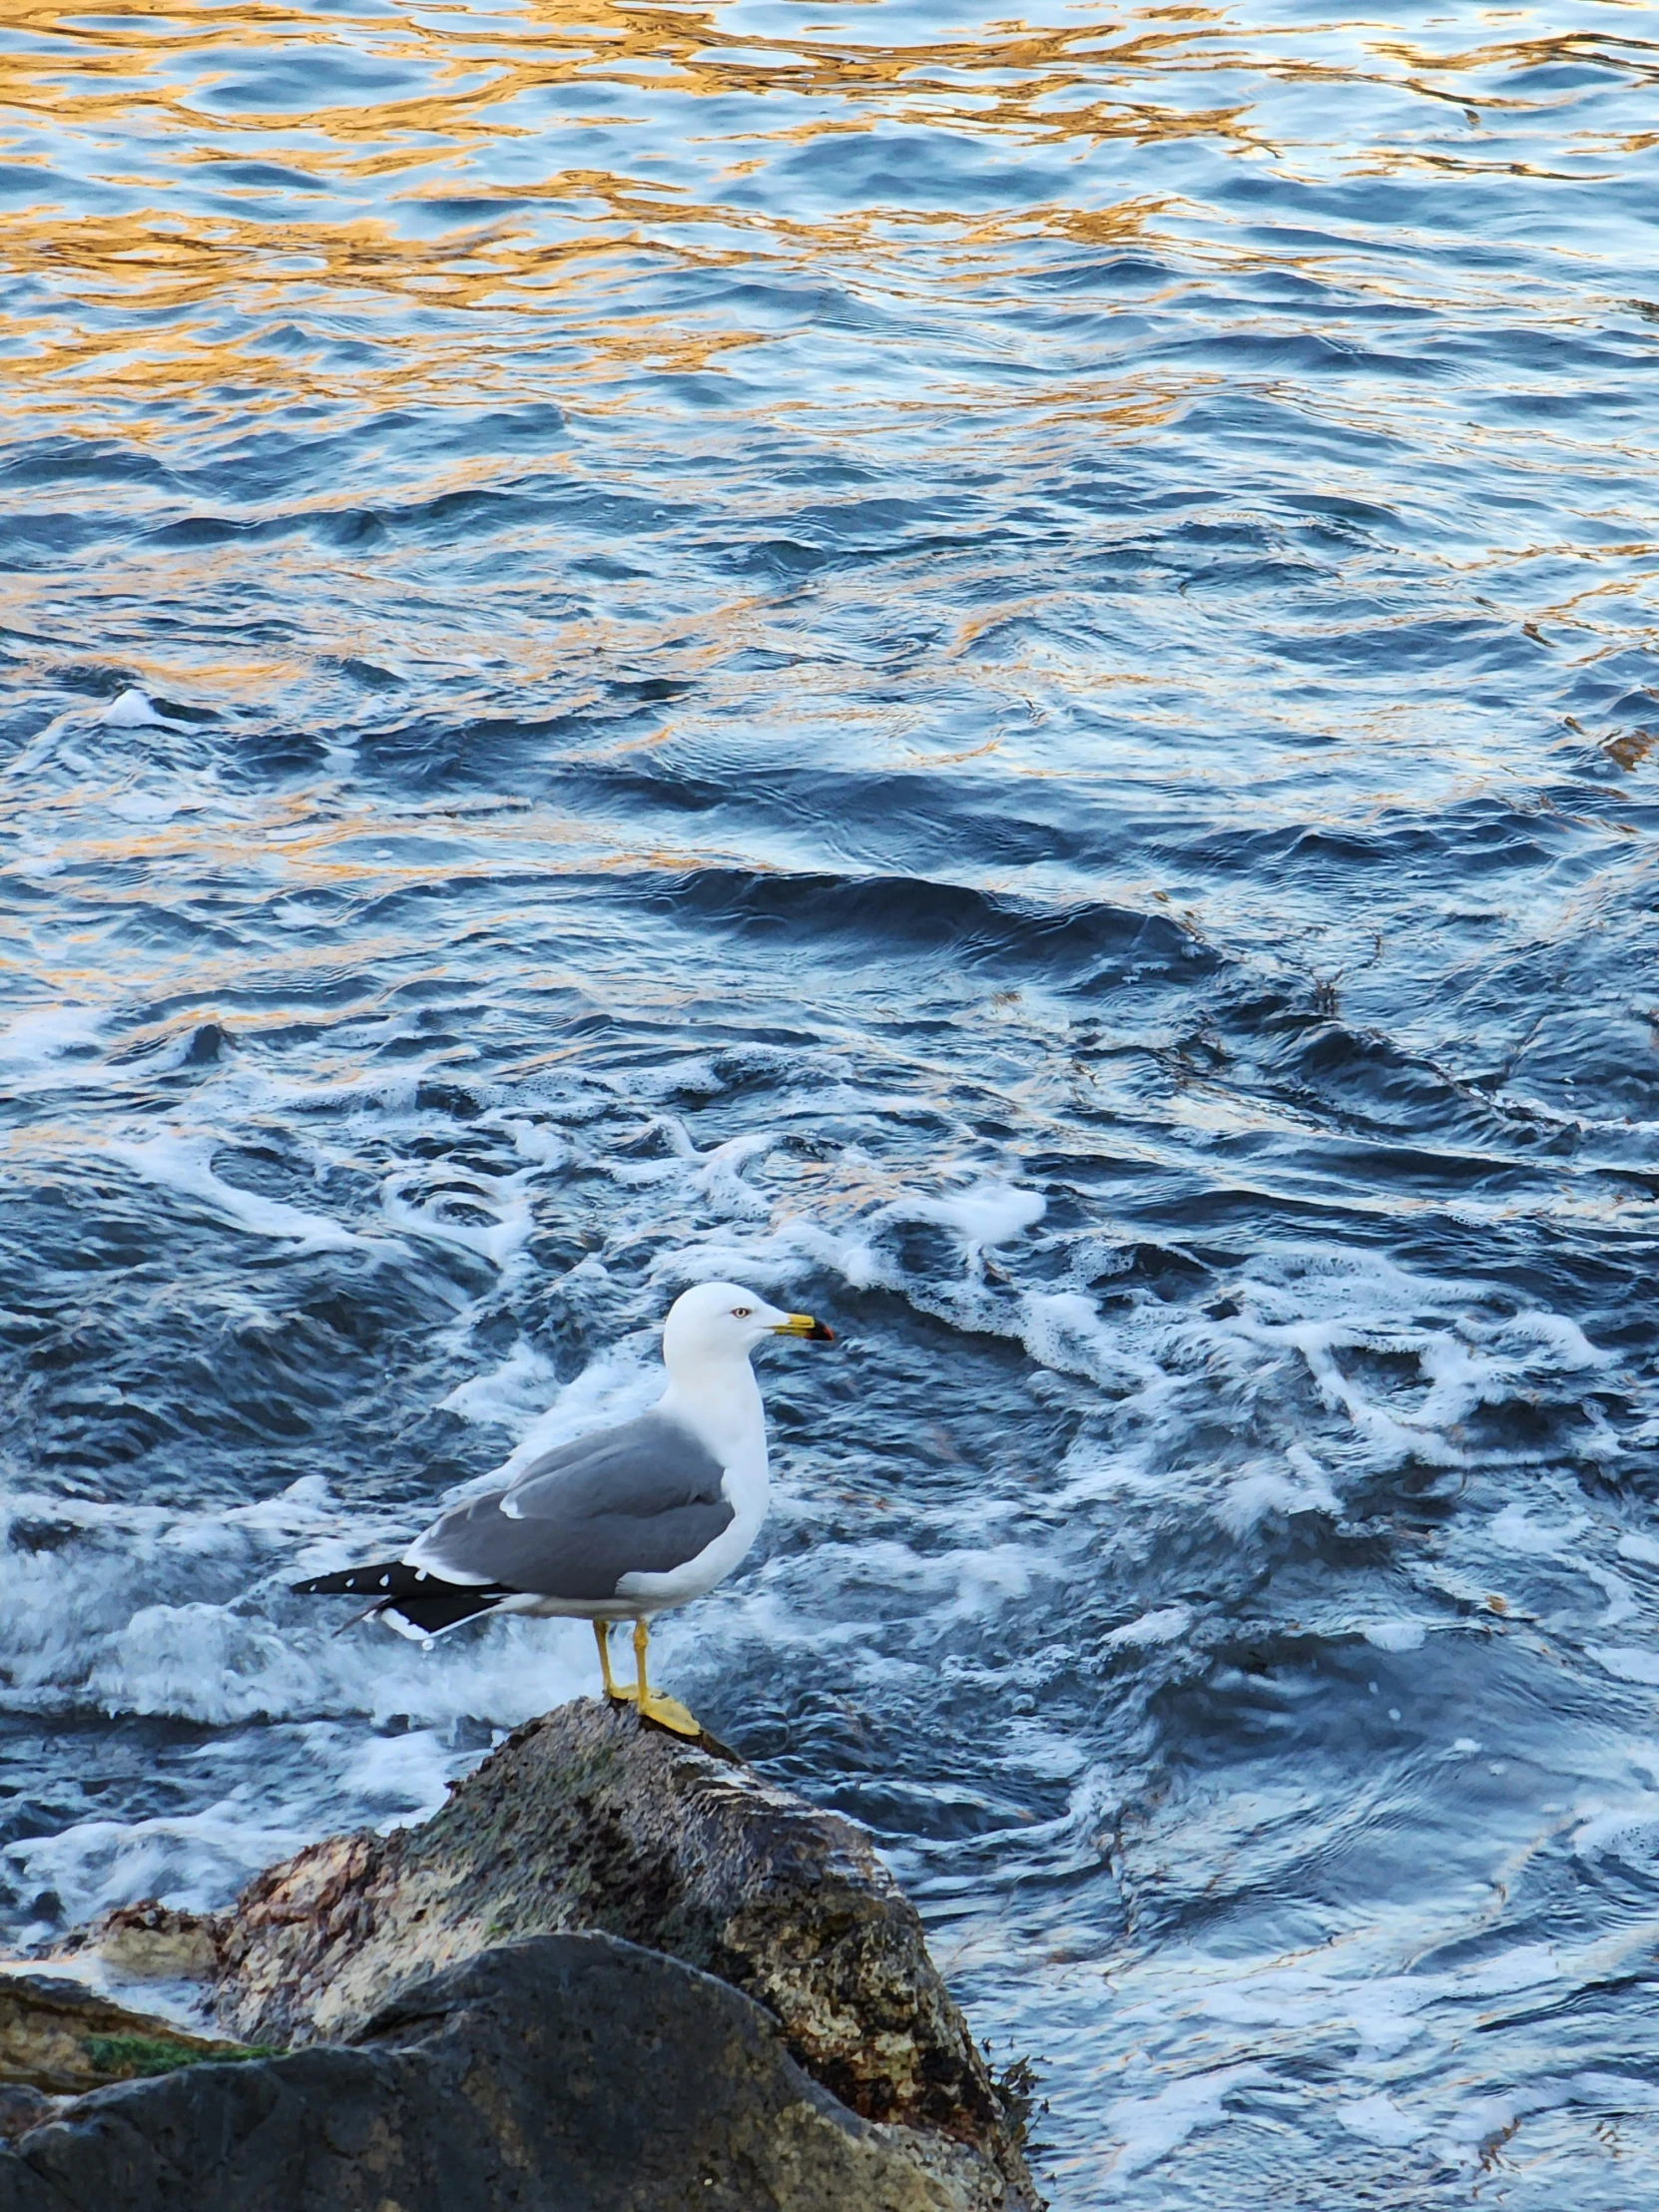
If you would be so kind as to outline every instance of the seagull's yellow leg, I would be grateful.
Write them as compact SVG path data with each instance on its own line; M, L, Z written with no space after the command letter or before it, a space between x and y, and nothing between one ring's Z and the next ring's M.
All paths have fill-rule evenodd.
M595 1617L592 1623L595 1634L602 1673L604 1696L611 1701L634 1701L638 1693L634 1686L618 1684L611 1671L609 1648L609 1622Z
M647 1677L648 1628L643 1618L635 1622L633 1638L637 1670L637 1688L634 1693L640 1715L681 1736L696 1737L702 1734L701 1727L682 1703L649 1689Z

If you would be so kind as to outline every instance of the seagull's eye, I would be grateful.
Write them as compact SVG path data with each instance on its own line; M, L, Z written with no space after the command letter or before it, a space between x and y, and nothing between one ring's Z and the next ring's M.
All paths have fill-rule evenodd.
M732 1310L733 1318L742 1319L751 1318L753 1309L747 1307L740 1307Z

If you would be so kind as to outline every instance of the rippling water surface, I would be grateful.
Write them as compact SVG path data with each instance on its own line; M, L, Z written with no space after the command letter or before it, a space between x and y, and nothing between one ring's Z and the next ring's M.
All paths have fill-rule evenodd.
M980 2034L1042 2062L1041 2162L1057 2206L1633 2208L1659 2199L1659 1390L1653 1282L1659 1163L1654 456L1659 342L1654 17L1617 0L1333 17L1325 0L987 18L967 0L138 5L17 0L0 31L4 1027L0 1908L13 1941L147 1893L207 1905L309 1836L417 1816L498 1731L591 1684L585 1627L502 1623L422 1652L283 1593L286 1579L399 1537L513 1449L637 1407L675 1289L719 1271L828 1316L843 1348L768 1359L780 1500L736 1582L664 1628L662 1675L771 1772L868 1823L919 1903Z

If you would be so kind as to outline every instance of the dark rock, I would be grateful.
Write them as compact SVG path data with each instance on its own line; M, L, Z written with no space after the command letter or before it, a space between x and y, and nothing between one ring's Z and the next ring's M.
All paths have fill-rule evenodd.
M418 1976L512 1938L572 1930L602 1930L716 1975L775 2014L790 2053L816 2081L866 2121L903 2124L919 2154L930 2142L971 2148L1016 2205L1035 2196L1002 2104L961 2016L927 1954L919 1921L857 1828L615 1708L579 1700L523 1728L453 1790L449 1804L426 1825L381 1836L367 1831L321 1843L256 1879L221 1933L217 2016L245 2041L283 2045L352 2035Z
M1003 2198L994 2170L968 2146L858 2119L800 2069L762 2007L711 1976L608 1936L593 1934L539 1937L487 1951L410 1989L366 2022L349 2047L321 2046L240 2065L212 2065L83 2097L0 2155L0 2212L990 2212Z
M37 2088L21 2082L0 2083L0 2139L12 2139L41 2124L55 2108L54 2101Z

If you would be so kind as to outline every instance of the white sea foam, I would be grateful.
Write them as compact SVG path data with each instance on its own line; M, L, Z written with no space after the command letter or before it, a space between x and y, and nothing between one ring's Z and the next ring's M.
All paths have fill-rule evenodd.
M1105 1639L1108 1645L1138 1647L1162 1644L1178 1640L1188 1632L1193 1618L1191 1608L1183 1604L1176 1604L1148 1612L1110 1632Z
M857 1288L881 1284L953 1326L1016 1337L1038 1365L1098 1382L1148 1427L1178 1435L1200 1399L1210 1411L1235 1393L1242 1409L1268 1390L1290 1390L1283 1362L1294 1355L1342 1424L1316 1451L1300 1439L1287 1449L1286 1472L1257 1463L1217 1469L1234 1493L1216 1504L1224 1523L1242 1532L1269 1514L1341 1510L1341 1482L1348 1469L1382 1469L1413 1461L1462 1468L1474 1463L1459 1427L1481 1403L1527 1393L1548 1376L1604 1359L1578 1332L1537 1314L1489 1325L1468 1311L1476 1286L1422 1279L1375 1258L1326 1248L1298 1248L1258 1263L1225 1287L1241 1310L1224 1319L1190 1306L1145 1299L1104 1312L1090 1291L1060 1287L998 1295L967 1266L955 1286L906 1279L881 1241L881 1220L904 1204L894 1200L847 1232L795 1222L765 1239L723 1244L719 1257L737 1274L747 1261L781 1270L796 1255L836 1271ZM1067 1460L1072 1490L1133 1491L1147 1479L1134 1456L1087 1444ZM1344 1365L1350 1352L1413 1358L1422 1383L1385 1397Z
M1486 2146L1513 2134L1519 2123L1538 2115L1575 2104L1618 2113L1659 2111L1659 2088L1630 2074L1588 2069L1570 2076L1538 2076L1515 2089L1472 2100L1452 2117L1446 2128L1447 2147L1453 2157L1474 2158Z
M1431 2130L1432 2123L1426 2116L1406 2111L1384 2092L1377 2091L1365 2097L1337 2103L1336 2116L1344 2127L1370 2141L1388 2148L1401 2148L1416 2142Z
M1166 1372L1157 1360L1121 1332L1103 1324L1096 1301L1080 1291L1026 1292L1020 1300L1017 1333L1034 1362L1059 1372L1079 1375L1118 1390L1154 1390L1167 1382Z
M1293 1446L1284 1456L1290 1472L1274 1466L1251 1465L1229 1482L1226 1493L1214 1508L1216 1518L1235 1536L1244 1536L1270 1514L1292 1516L1307 1512L1340 1513L1341 1503L1324 1471L1305 1449Z
M430 1180L425 1168L401 1168L388 1175L381 1192L382 1211L392 1226L410 1235L471 1252L504 1273L516 1266L535 1227L528 1192L529 1171L489 1179L455 1172L444 1173L441 1188L413 1197ZM457 1219L457 1201L469 1214L483 1219Z
M895 1284L895 1273L874 1245L858 1234L839 1234L810 1219L795 1218L765 1232L735 1233L730 1224L704 1233L657 1255L650 1264L651 1281L672 1288L706 1280L733 1280L768 1289L797 1280L812 1269L822 1268L857 1289Z
M1570 1548L1590 1525L1588 1514L1575 1513L1554 1524L1535 1519L1526 1507L1512 1502L1492 1518L1486 1528L1486 1540L1502 1549L1538 1556L1557 1558L1568 1556Z
M931 1222L955 1230L971 1249L1004 1245L1036 1225L1046 1215L1046 1200L1037 1192L993 1179L982 1179L961 1190L930 1197L911 1196L890 1203L876 1219Z
M93 1704L111 1712L171 1716L223 1727L258 1718L299 1721L354 1712L378 1724L398 1714L437 1728L469 1715L511 1725L585 1685L586 1663L580 1640L561 1623L504 1622L477 1638L411 1650L370 1622L339 1638L337 1609L279 1595L281 1581L346 1562L409 1536L337 1510L317 1477L305 1479L277 1498L231 1511L178 1514L168 1509L23 1495L7 1499L7 1518L51 1518L80 1532L78 1541L38 1549L12 1544L0 1550L0 1704L30 1711ZM235 1593L217 1602L199 1593L208 1579Z
M775 1147L776 1139L770 1132L736 1137L705 1154L697 1180L707 1204L716 1212L735 1218L771 1219L772 1205L767 1196L746 1182L743 1172L746 1166L764 1159Z
M219 1726L248 1721L257 1716L316 1709L318 1673L306 1654L265 1621L241 1615L222 1605L195 1603L142 1605L106 1643L86 1687L107 1710L176 1716Z
M1229 2099L1249 2087L1268 2085L1271 2077L1260 2066L1242 2063L1174 2080L1152 2095L1119 2098L1106 2114L1106 2129L1118 2146L1108 2165L1117 2177L1127 2178L1161 2161L1196 2132L1222 2124Z
M558 1385L553 1364L529 1342L520 1339L506 1359L495 1368L458 1384L440 1402L441 1408L471 1421L504 1426L518 1433L545 1413Z
M353 1743L339 1773L339 1784L353 1802L382 1815L379 1825L383 1831L429 1817L443 1805L456 1770L455 1754L443 1731L432 1728L412 1728L400 1734L368 1736Z
M653 1278L670 1284L724 1276L770 1288L820 1268L856 1289L889 1288L954 1325L1010 1333L1010 1316L986 1303L981 1273L983 1247L1016 1236L1042 1217L1046 1204L1039 1194L989 1179L941 1194L905 1190L872 1203L863 1189L857 1207L836 1217L830 1205L808 1214L775 1204L742 1174L776 1147L774 1135L744 1136L705 1156L693 1152L665 1161L641 1163L638 1178L628 1163L629 1179L676 1183L699 1196L708 1210L722 1217L722 1226L704 1231L652 1262ZM889 1246L888 1232L914 1221L938 1223L959 1237L964 1272L958 1283L935 1297L906 1277ZM1083 1299L1077 1317L1086 1331L1096 1328L1095 1309Z
M671 1147L671 1158L640 1161L606 1159L606 1172L616 1181L631 1187L674 1185L682 1202L699 1203L722 1220L770 1221L774 1209L770 1198L746 1180L744 1168L763 1160L779 1146L778 1133L771 1131L745 1133L700 1153L678 1116L658 1115L643 1134L660 1134Z
M1293 1958L1268 1961L1205 1959L1202 1966L1209 1977L1196 2001L1205 2016L1251 2030L1291 2031L1297 2037L1349 2044L1368 2061L1394 2057L1421 2032L1420 2014L1436 1993L1428 1979L1382 1972L1366 1977L1316 1969Z
M124 1822L96 1820L74 1824L55 1835L10 1845L3 1855L14 1875L25 1887L55 1891L70 1922L83 1921L108 1908L157 1897L178 1908L201 1911L222 1908L258 1869L289 1855L308 1839L303 1830L257 1812L246 1792L237 1791L194 1814Z
M1518 1944L1457 1970L1450 1978L1460 1990L1474 1996L1494 1996L1532 1988L1563 1978L1562 1959L1555 1948L1544 1943Z
M45 882L64 873L69 863L65 850L25 838L8 864L10 870L29 881Z
M1434 2136L1444 2158L1472 2174L1485 2145L1521 2117L1571 2101L1635 2110L1659 2099L1651 2085L1582 2074L1529 2083L1518 2093L1482 2094L1483 2075L1460 2061L1471 2011L1509 1994L1530 2005L1537 1991L1597 1986L1626 1960L1591 1947L1575 1958L1543 1942L1517 1944L1446 1971L1400 1970L1389 1959L1420 1947L1425 1924L1409 1910L1307 1951L1260 1958L1190 1947L1169 1938L1112 1961L1105 2003L1130 2077L1148 2070L1143 2094L1121 2098L1108 2113L1105 2131L1125 2146L1110 2170L1125 2177L1179 2148L1197 2124L1210 2129L1235 2124L1228 2102L1235 2089L1268 2088L1273 2112L1313 2142L1326 2111L1344 2131L1384 2150L1400 2151ZM1309 2087L1309 2067L1342 2074L1338 2094L1328 2103ZM1088 2012L1080 1987L1066 1992L1068 2016ZM1191 1830L1176 1805L1169 1815L1184 1838ZM1631 1956L1646 1955L1642 1936L1634 1930Z
M170 797L166 792L140 790L135 788L113 795L106 803L107 814L113 819L140 825L172 821L182 813L193 811L198 802L194 795L178 788Z
M137 687L128 687L107 703L72 707L54 718L14 757L5 774L16 779L44 768L55 757L65 766L85 774L96 766L67 744L71 732L81 731L91 743L98 730L128 731L157 730L186 734L192 726L161 714L147 694Z
M155 728L177 730L189 727L163 716L144 692L136 687L128 687L98 712L94 719L108 729L132 729Z
M0 1031L0 1066L13 1073L39 1069L69 1053L99 1044L108 1016L97 1008L75 1005L36 1008L15 1018Z
M288 1577L379 1549L387 1532L337 1510L319 1479L310 1476L277 1497L226 1512L177 1515L168 1509L26 1495L8 1499L8 1513L74 1528L75 1540L40 1549L0 1547L0 1703L39 1716L92 1705L112 1714L176 1718L224 1732L193 1755L198 1764L247 1765L246 1728L262 1727L271 1748L247 1780L188 1816L74 1823L56 1837L20 1841L6 1853L17 1882L58 1892L71 1919L155 1893L178 1905L222 1906L250 1873L306 1839L277 1808L284 1786L278 1778L267 1805L259 1777L300 1757L307 1775L306 1819L406 1821L434 1811L458 1762L449 1734L459 1723L504 1729L592 1687L591 1649L578 1623L501 1622L481 1636L419 1649L366 1622L338 1636L339 1608L279 1593ZM205 1581L238 1591L220 1603L197 1593Z
M895 1597L926 1606L930 1629L937 1633L956 1621L980 1620L1028 1598L1038 1577L1052 1571L1052 1564L1026 1544L961 1544L936 1553L919 1551L906 1541L883 1535L876 1526L866 1526L853 1542L824 1537L814 1547L812 1571L821 1582L832 1581L837 1590L836 1620L831 1624L805 1612L794 1622L794 1637L811 1641L845 1632L856 1638L868 1635L868 1619L862 1616L868 1596L876 1599L882 1612Z
M1579 1824L1570 1837L1570 1848L1577 1857L1588 1859L1610 1857L1641 1866L1650 1865L1659 1849L1659 1795L1645 1793L1621 1805L1588 1804L1578 1808Z
M72 709L51 720L7 765L6 774L9 778L21 778L42 768L52 759L67 731L86 720L84 710Z
M174 1131L142 1141L111 1140L104 1148L110 1156L155 1185L199 1201L252 1234L292 1241L303 1251L385 1249L387 1241L364 1238L331 1218L268 1198L225 1181L211 1166L220 1141L213 1137Z
M1607 1605L1597 1625L1606 1628L1637 1616L1641 1609L1628 1583L1618 1574L1591 1561L1580 1561L1580 1572L1601 1588L1607 1599Z
M504 1115L499 1118L499 1125L511 1136L520 1157L544 1168L563 1168L573 1157L573 1149L566 1135L544 1123L532 1121L521 1116Z
M744 1167L763 1159L777 1147L778 1138L770 1132L738 1136L705 1153L696 1150L678 1117L662 1116L650 1127L671 1142L671 1157L642 1160L604 1159L603 1166L612 1180L631 1188L673 1186L680 1204L699 1204L723 1220L771 1220L772 1202L744 1178Z
M1489 1548L1505 1556L1506 1561L1536 1561L1540 1568L1565 1568L1601 1590L1605 1602L1592 1625L1603 1631L1636 1617L1642 1610L1628 1581L1593 1555L1593 1549L1607 1540L1591 1515L1573 1503L1560 1518L1549 1518L1550 1501L1547 1496L1528 1505L1512 1499L1480 1527L1464 1524L1457 1547L1475 1561ZM1629 1647L1591 1647L1591 1654L1612 1672L1620 1672L1622 1658L1639 1667L1642 1658ZM1635 1680L1651 1679L1638 1673L1626 1677ZM1505 1571L1512 1576L1517 1570L1510 1564Z
M1369 1644L1385 1651L1399 1653L1419 1649L1425 1640L1426 1628L1421 1621L1400 1619L1371 1621L1357 1624L1360 1633Z

